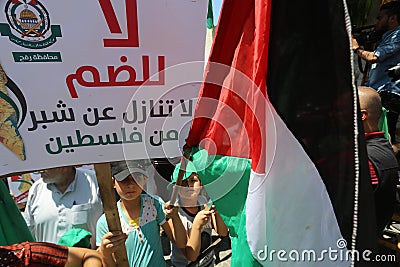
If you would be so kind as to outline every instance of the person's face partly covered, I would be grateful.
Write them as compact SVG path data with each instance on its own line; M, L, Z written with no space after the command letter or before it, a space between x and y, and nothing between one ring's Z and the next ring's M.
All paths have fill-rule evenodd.
M139 197L142 192L144 186L146 181L146 177L142 174L138 173L134 173L126 177L124 180L120 181L115 180L115 187L117 191L121 198L128 200L133 200Z
M179 190L180 196L181 198L192 199L197 199L197 198L200 193L200 192L202 185L200 180L196 173L191 175L191 176L184 180L182 182L181 186L182 186Z

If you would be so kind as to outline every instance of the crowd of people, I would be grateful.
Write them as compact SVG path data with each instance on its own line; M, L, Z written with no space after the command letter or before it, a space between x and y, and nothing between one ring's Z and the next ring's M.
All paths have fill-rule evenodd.
M400 142L397 133L400 110L400 76L392 71L400 62L400 1L387 1L380 6L376 17L375 26L375 32L380 38L371 51L359 44L355 38L352 39L352 48L355 54L366 62L370 67L367 76L366 82L357 88L366 144L372 187L374 194L377 230L378 236L382 238L384 231L392 224L392 216L398 207L399 166L398 161L400 157L399 146ZM388 129L389 137L385 138L385 129ZM382 122L388 121L386 127ZM385 114L388 120L384 119ZM397 229L399 235L400 230Z
M193 163L189 160L183 175L176 203L172 203L155 194L154 175L150 160L128 160L110 163L112 178L112 183L119 198L117 205L122 231L110 231L104 211L96 176L94 171L78 169L72 166L58 167L41 171L41 177L30 189L23 217L12 200L2 181L0 181L0 199L6 206L8 216L2 220L0 229L5 228L5 224L15 225L15 235L8 239L2 236L4 229L0 231L0 262L6 266L45 266L116 266L116 252L125 244L129 266L166 266L162 244L162 235L166 236L170 242L171 250L170 258L173 266L214 266L215 258L213 250L206 250L212 245L212 231L224 237L229 235L228 228L204 191L201 180ZM391 222L391 218L398 203L397 188L399 184L399 172L400 141L396 134L400 111L400 80L390 75L388 69L400 63L400 1L391 1L381 5L376 18L375 31L382 36L372 51L368 51L353 37L352 44L354 54L371 64L366 83L357 87L372 186L375 200L375 210L377 225L377 232L380 236ZM384 127L379 123L384 114L383 110L387 110L387 117L389 138L385 137ZM175 186L181 165L176 164L168 189ZM145 190L147 181L151 184ZM24 229L24 222L29 230Z
M170 241L171 263L175 266L186 266L191 263L195 266L214 266L215 257L212 250L206 255L199 257L212 243L212 228L221 236L228 236L228 229L205 193L193 163L189 163L179 188L177 201L173 205L159 196L147 193L144 189L149 175L149 160L129 160L110 163L113 186L119 199L117 205L122 232L109 231L106 217L104 213L95 172L70 166L53 168L40 171L41 177L30 189L23 216L33 238L19 240L28 242L9 244L0 244L5 246L0 247L0 259L15 264L22 260L29 266L41 266L47 264L54 266L117 266L115 253L124 243L127 253L129 266L166 266L161 238L164 233ZM170 192L177 180L180 164L175 166L171 184L167 186ZM11 198L9 194L4 194L6 198ZM31 259L27 264L26 258Z
M389 69L400 63L400 9L398 1L390 1L381 6L376 17L375 28L376 35L381 35L381 39L376 44L375 51L370 51L364 50L364 47L360 46L354 37L352 41L352 46L354 53L370 64L370 68L367 81L365 85L374 89L379 92L383 106L388 110L387 115L388 128L392 144L395 146L400 142L396 138L396 131L398 119L400 111L400 80L390 76Z

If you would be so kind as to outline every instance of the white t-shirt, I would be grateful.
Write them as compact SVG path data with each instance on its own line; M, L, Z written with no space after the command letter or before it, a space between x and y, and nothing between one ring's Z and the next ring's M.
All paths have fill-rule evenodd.
M179 267L185 267L190 263L183 254L180 249L175 246L175 245L171 243L171 261L174 266ZM212 229L211 220L209 220L207 224L202 228L201 235L201 246L200 253L212 244ZM188 212L185 208L180 206L179 211L179 215L183 224L189 235L192 228L193 222L196 214L192 214ZM208 254L199 261L195 266L203 267L214 266L215 257L213 249ZM202 210L204 204L207 204L207 199L203 196L199 195L198 198L198 205Z

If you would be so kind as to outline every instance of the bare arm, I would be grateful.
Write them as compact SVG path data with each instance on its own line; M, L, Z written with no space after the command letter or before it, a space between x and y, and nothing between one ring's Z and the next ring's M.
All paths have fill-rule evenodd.
M202 210L197 213L197 214L194 219L190 233L189 239L186 246L182 251L186 258L190 261L195 261L199 255L201 246L201 231L203 227L207 224L210 219L211 215L215 212L212 210Z
M361 49L357 42L355 38L352 38L352 45L353 51L363 59L370 63L375 63L379 62L379 58L374 54L374 52L363 50L365 49Z
M359 47L356 52L359 56L365 60L370 63L375 63L379 62L379 58L374 54L374 52L364 50L360 48Z
M187 239L187 234L186 230L183 225L178 213L178 207L176 206L171 206L167 202L165 205L165 211L167 219L170 218L169 220L162 225L162 227L166 234L169 239L179 248L184 248L186 247Z
M102 257L100 253L94 250L83 248L73 247L69 247L68 250L68 258L67 262L65 266L68 267L76 267L80 266L87 267L97 267L106 266L108 265L103 265Z

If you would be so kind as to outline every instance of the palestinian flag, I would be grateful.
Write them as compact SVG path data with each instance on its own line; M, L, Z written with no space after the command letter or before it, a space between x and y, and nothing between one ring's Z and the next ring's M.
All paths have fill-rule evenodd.
M207 61L209 57L210 51L212 44L214 36L215 29L214 22L213 13L213 9L212 0L208 0L208 7L206 25L207 28L206 33L205 53L205 58L204 56L205 61Z
M232 245L232 266L343 266L358 265L362 260L350 256L349 251L357 249L361 254L364 248L374 249L376 244L373 196L368 171L364 137L358 115L357 93L353 81L352 56L350 44L350 25L345 2L336 0L318 1L231 0L224 2L191 127L185 146L192 148L193 160L207 191L230 230Z

